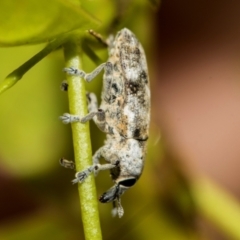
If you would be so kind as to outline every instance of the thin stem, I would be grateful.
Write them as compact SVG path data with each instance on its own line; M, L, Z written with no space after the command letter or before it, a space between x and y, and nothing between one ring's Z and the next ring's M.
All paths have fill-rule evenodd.
M78 184L78 189L79 193L82 216L85 238L87 240L102 240L101 232L98 209L98 205L94 177L92 174L81 184ZM72 130L75 158L76 170L81 171L92 165L92 155L90 138L89 127L89 123L85 123L83 124L78 122L76 123L72 123ZM85 85L84 80L77 76L71 76L67 75L68 87L69 105L70 113L75 115L84 116L87 114L86 94L85 89ZM81 69L81 61L80 52L81 54L80 44L77 44L77 41L72 40L64 44L64 50L66 65L66 67L72 67L76 68Z

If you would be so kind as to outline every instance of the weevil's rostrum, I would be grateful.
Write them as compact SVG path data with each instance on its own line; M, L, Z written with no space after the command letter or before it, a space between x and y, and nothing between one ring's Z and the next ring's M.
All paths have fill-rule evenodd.
M113 202L114 206L114 214L118 213L120 218L123 214L123 209L120 202L121 195L128 189L135 184L142 172L146 153L146 144L148 137L148 133L150 118L150 95L148 71L145 54L140 42L130 30L125 28L118 32L113 42L109 43L109 58L107 62L102 64L91 73L87 74L81 70L70 68L64 69L68 74L79 75L89 82L104 68L102 99L100 107L98 108L96 96L92 93L88 94L89 110L89 114L84 117L65 114L61 118L64 123L74 122L79 121L84 123L92 118L96 124L101 130L107 134L107 138L104 145L93 155L93 165L81 172L76 173L76 177L72 183L83 182L90 173L109 169L115 185L102 195L99 200L102 202ZM102 156L108 163L103 165L98 162Z

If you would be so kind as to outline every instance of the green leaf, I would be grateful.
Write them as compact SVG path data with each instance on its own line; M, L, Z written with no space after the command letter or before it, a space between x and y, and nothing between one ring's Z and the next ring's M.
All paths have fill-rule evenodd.
M98 21L85 11L78 6L67 0L4 0L0 0L0 47L40 43L49 41L61 34L77 29L84 30L95 27Z
M54 50L62 44L67 38L71 36L71 34L62 34L61 37L60 37L49 43L46 47L36 54L34 56L24 63L19 67L9 74L4 80L5 81L0 82L0 94L2 93L13 86L14 85L22 78L24 74L36 64L49 54L50 52Z

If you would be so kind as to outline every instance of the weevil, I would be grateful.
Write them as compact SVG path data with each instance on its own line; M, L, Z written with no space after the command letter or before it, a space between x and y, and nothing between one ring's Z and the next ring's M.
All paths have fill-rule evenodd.
M149 79L146 59L143 47L133 33L125 28L118 32L114 39L109 44L109 57L106 63L103 63L90 73L86 73L81 70L73 68L65 68L64 70L67 74L80 76L88 82L92 81L102 70L104 70L103 83L100 106L98 107L97 99L94 93L88 94L88 107L89 113L85 116L77 116L66 113L60 117L63 123L79 122L84 123L92 119L101 131L107 134L104 146L97 150L93 157L93 164L83 171L76 173L73 183L82 183L92 173L96 174L102 170L110 170L110 175L115 184L98 199L101 203L113 202L113 215L123 216L124 212L120 200L122 194L128 189L133 186L142 174L146 152L146 145L149 133L150 111L150 96ZM107 164L100 164L99 161L102 156L106 160Z

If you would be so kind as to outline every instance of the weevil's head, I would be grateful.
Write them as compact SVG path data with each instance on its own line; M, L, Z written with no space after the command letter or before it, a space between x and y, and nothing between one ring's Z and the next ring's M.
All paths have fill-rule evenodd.
M124 213L124 211L121 205L121 200L120 198L122 194L136 183L137 179L134 177L126 177L124 178L119 179L121 180L116 180L116 184L107 191L104 193L102 195L99 199L100 202L104 203L113 202L113 209L112 213L114 217L117 213L119 217L122 217Z
M141 175L143 169L144 163L146 141L138 141L134 139L121 139L120 151L114 151L114 153L111 160L115 162L115 167L110 170L111 178L116 184L104 193L102 195L98 200L103 203L113 202L114 208L115 209L113 213L115 216L117 212L120 218L123 214L123 209L120 202L120 199L123 193L134 185L137 181Z

